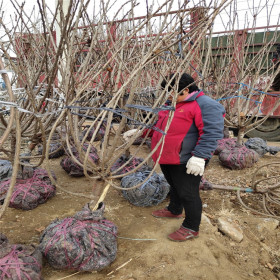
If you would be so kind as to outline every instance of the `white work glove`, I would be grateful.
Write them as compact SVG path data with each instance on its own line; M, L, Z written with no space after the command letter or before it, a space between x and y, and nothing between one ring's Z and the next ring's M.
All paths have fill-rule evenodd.
M124 140L127 142L131 139L129 138L131 138L137 133L137 129L133 129L126 131L123 135Z
M198 175L202 176L204 172L205 166L205 160L202 158L197 157L193 156L192 156L187 163L186 168L187 168L186 173L188 174L192 174L196 176Z

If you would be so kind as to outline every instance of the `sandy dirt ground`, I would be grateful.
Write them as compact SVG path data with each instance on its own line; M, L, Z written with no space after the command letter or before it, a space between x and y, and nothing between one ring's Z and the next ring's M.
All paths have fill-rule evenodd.
M127 280L156 279L193 280L203 279L212 280L234 280L243 279L266 280L275 280L280 279L280 252L279 248L280 236L279 227L274 230L264 229L260 232L259 227L265 221L263 216L255 215L241 206L234 191L214 190L200 192L203 202L203 216L199 238L185 242L173 242L167 239L167 235L177 229L181 225L182 220L158 219L150 215L152 211L167 206L168 198L159 205L151 207L136 207L125 200L119 190L111 188L105 199L105 217L115 223L118 228L118 250L116 260L100 272L89 272L61 271L53 269L45 260L42 275L45 280L71 279L90 280L113 279ZM56 195L46 203L30 211L23 211L9 208L4 217L0 222L1 232L6 234L11 243L31 244L38 244L40 233L52 220L69 216L80 210L89 200L84 198L68 195L58 189ZM250 187L253 172L260 166L267 163L280 162L280 153L274 156L266 154L253 168L233 171L221 166L217 156L213 157L205 173L205 178L215 184L239 187ZM62 186L73 192L89 194L102 183L93 182L86 178L73 178L68 176L59 165L60 159L51 160L52 167ZM244 238L240 243L234 241L219 231L217 225L217 219L224 216L229 217L243 229ZM251 208L262 209L261 196L255 194L243 193L242 197ZM280 164L272 171L280 173ZM280 146L280 142L267 144ZM143 147L143 153L148 152L148 148Z

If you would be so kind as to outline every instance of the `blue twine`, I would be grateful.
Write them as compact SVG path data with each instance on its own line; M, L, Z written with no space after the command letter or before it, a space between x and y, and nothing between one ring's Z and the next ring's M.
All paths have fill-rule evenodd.
M122 190L123 196L131 203L136 206L142 206L140 207L157 205L163 201L166 197L169 191L169 186L167 182L163 176L156 173L153 173L147 181L136 189L128 190ZM151 171L146 171L142 172L139 172L132 174L126 176L122 178L121 183L122 187L129 188L134 186L145 180Z
M126 110L120 109L115 109L103 107L97 108L91 107L87 107L69 106L65 106L65 108L72 109L79 109L84 108L82 109L88 108L100 110L104 109L105 110L110 111L120 116L125 117L129 122L127 123L146 127L148 129L152 129L156 131L162 133L160 134L166 135L166 132L165 132L158 128L154 126L154 124L147 125L147 124L140 122L130 117L120 113L117 111L127 112ZM70 112L74 115L77 115L83 117L85 117L91 119L96 119L96 117L89 116L87 115L74 112Z
M222 98L216 99L216 101L226 100L226 99L241 98L246 100L250 100L257 104L262 104L262 102L251 99L243 96L237 95L235 96L230 96Z
M153 108L149 106L140 105L134 104L126 104L128 105L124 105L129 108L133 108L143 110L148 112L152 112L158 114L158 112L163 111L175 111L175 108L172 106L163 106L155 108Z

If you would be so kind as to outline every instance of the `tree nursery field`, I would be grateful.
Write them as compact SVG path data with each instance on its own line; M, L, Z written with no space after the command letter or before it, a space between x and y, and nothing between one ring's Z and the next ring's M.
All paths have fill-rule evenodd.
M210 280L237 279L273 280L280 279L279 220L254 214L239 204L236 191L218 190L202 190L201 195L203 203L203 215L199 239L183 242L173 242L167 239L167 235L179 227L181 220L158 219L152 216L151 212L167 205L168 196L160 205L149 207L138 207L131 204L125 199L120 191L111 187L104 201L105 205L105 217L116 225L118 229L117 238L118 249L115 261L101 271L87 272L80 272L65 270L55 270L44 259L42 274L44 280L73 279L90 280L113 279L131 280L150 279L205 279ZM78 211L88 202L87 198L69 195L57 189L56 195L45 203L32 210L26 211L9 208L0 223L1 232L5 234L11 243L30 244L38 245L40 234L53 220L71 216ZM225 186L244 187L250 186L253 172L259 167L267 163L279 162L280 153L273 156L266 153L253 167L241 170L231 170L221 166L218 156L214 155L205 173L205 178L212 183ZM99 187L99 182L94 183L85 177L75 178L69 176L60 166L60 159L51 159L51 166L63 187L70 191L88 194ZM241 229L243 237L242 241L236 241L218 229L218 218L226 218ZM256 194L243 192L240 195L247 206L260 210L262 206L262 198ZM141 152L143 156L149 151L145 145ZM264 169L261 176L267 176L266 172L272 171ZM280 142L268 143L275 146L280 146ZM272 170L279 174L279 166Z

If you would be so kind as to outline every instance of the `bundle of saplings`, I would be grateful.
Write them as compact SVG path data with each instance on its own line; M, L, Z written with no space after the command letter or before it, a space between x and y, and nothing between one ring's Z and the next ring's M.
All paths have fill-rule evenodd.
M259 156L258 153L253 150L247 148L246 146L242 145L241 146L237 145L237 146L229 148L224 148L219 154L219 159L222 164L223 165L231 169L241 169L248 168L252 166L259 160Z
M82 164L80 165L72 159L69 152L67 152L67 156L61 160L60 164L63 169L71 176L78 177L84 176L84 171L82 166L83 162L80 160L79 155L77 149L73 146L71 150L74 156L74 157ZM99 159L98 153L96 148L92 146L90 150L89 157L89 161L91 161L96 164L98 163ZM85 143L84 143L83 147L83 151L86 153L89 144Z
M137 157L127 156L125 154L119 157L112 166L111 168L111 172L117 171L113 174L115 175L120 175L125 174L134 169L145 160L142 158ZM143 171L148 169L147 165L145 164L137 171Z
M51 266L57 269L73 269L81 271L90 271L101 270L115 260L117 251L117 228L111 221L104 219L104 213L105 207L103 203L100 203L98 209L93 212L87 204L81 211L76 213L73 217L69 217L62 220L56 220L47 227L41 235L39 248Z
M51 142L49 146L49 157L50 159L55 158L57 158L63 155L64 155L64 149L62 144L58 142ZM39 155L42 155L43 151L43 146L42 144L38 144L37 149Z
M97 133L96 133L95 137L93 141L99 141L103 139L105 135L106 125L105 121L99 128ZM86 140L89 141L92 139L93 135L96 130L96 128L94 127L90 128L89 124L88 127L87 125L83 131L82 136L84 137L86 134Z
M236 146L237 140L236 138L224 138L222 139L217 141L217 145L218 144L216 149L214 153L216 155L218 155L222 150L227 149L227 150L231 148Z
M51 181L46 170L38 168L35 168L31 178L23 179L19 179L17 178L11 198L9 205L10 207L25 210L30 210L36 208L40 204L45 203L47 200L55 195L56 188L51 182ZM6 179L0 183L0 204L3 204L10 185L10 179Z
M41 252L36 247L32 246L16 244L10 244L6 236L0 233L0 280L41 280L42 256Z
M141 184L146 178L150 175L151 171L146 171L140 172L133 173L122 178L121 183L122 188L129 188L142 184L138 187L133 189L127 190L122 190L123 196L131 203L136 206L141 206L141 207L158 205L160 203L164 200L169 192L170 187L166 180L162 174L157 174L155 171L151 176L145 183Z
M266 141L261 138L255 137L247 140L245 144L246 147L255 151L261 156L263 156L267 153L269 153L273 155L277 154L280 150L280 147L270 146L268 146Z

